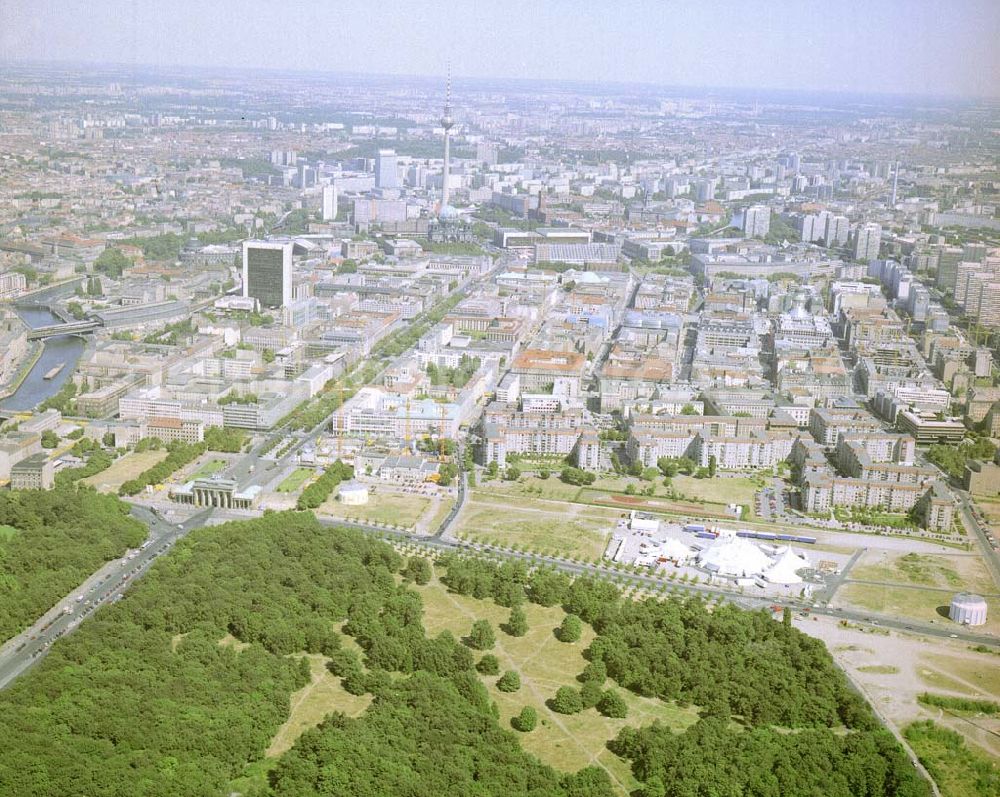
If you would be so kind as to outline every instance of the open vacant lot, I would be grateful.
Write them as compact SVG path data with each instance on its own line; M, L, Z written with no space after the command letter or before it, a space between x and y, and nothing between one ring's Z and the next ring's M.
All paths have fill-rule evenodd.
M340 518L355 518L360 520L406 527L412 527L428 508L432 500L423 496L378 491L369 497L368 503L360 506L345 505L332 496L319 507L318 512Z
M998 592L997 588L979 555L974 553L964 554L938 555L890 552L883 550L871 550L864 554L849 574L852 579L895 583L983 593Z
M945 589L853 583L849 581L836 592L834 605L851 607L870 611L874 613L912 619L925 623L933 623L947 627L954 625L947 617L947 609L956 589ZM994 596L987 596L988 610L988 623L975 630L987 633L1000 633L1000 599Z
M796 624L804 631L822 639L828 644L835 659L861 688L867 699L900 730L915 720L930 719L961 734L970 746L987 755L1000 765L1000 717L963 716L918 702L918 696L924 692L966 698L1000 701L1000 655L974 651L961 642L893 632L889 634L867 633L861 629L840 626L834 619L822 618L818 620L796 620Z
M123 483L135 478L141 473L166 458L168 452L164 450L148 450L137 453L129 453L115 461L107 470L82 480L82 483L89 485L103 493L116 493Z
M586 489L566 484L559 480L554 470L552 477L543 480L533 476L523 476L513 483L499 480L482 481L482 489L489 492L564 501L593 501L596 494L623 493L630 484L639 492L653 485L655 498L667 500L668 504L685 505L680 511L690 511L686 508L699 509L704 503L724 505L731 503L753 506L757 486L752 479L745 477L723 477L701 479L680 475L673 477L670 489L664 486L662 476L648 482L633 477L619 476L602 476ZM669 495L684 496L676 499L667 499Z
M579 687L576 677L587 664L581 653L593 639L594 631L585 624L582 640L573 644L560 643L553 633L565 615L561 608L524 604L530 630L522 637L510 637L499 628L508 618L510 610L487 600L478 600L450 593L435 579L425 587L416 587L424 602L424 624L429 637L447 628L459 639L468 633L475 619L488 619L494 627L498 642L490 652L498 658L501 672L512 668L520 674L522 686L516 693L503 693L495 688L496 676L481 677L500 709L502 724L509 727L510 719L528 704L538 711L539 723L533 732L518 735L524 748L558 770L573 771L590 764L601 766L608 771L621 794L625 795L637 787L625 762L606 749L606 742L626 726L640 727L656 720L679 732L697 721L697 708L682 709L655 699L642 698L624 690L618 690L629 706L628 718L610 720L591 708L574 715L562 715L551 711L544 703L563 685Z
M460 516L455 532L477 539L508 546L518 545L525 549L548 550L564 556L574 556L592 559L602 556L611 532L620 513L596 508L539 501L511 504L498 497L477 494L468 504Z

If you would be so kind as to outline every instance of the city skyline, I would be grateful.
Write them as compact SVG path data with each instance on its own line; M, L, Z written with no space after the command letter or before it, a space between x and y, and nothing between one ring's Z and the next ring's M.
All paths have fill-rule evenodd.
M456 7L440 2L425 3L418 18L400 3L381 7L378 16L354 0L329 8L299 2L277 9L256 1L238 4L224 0L208 9L185 0L167 9L142 0L127 3L12 3L0 42L0 56L7 64L28 61L123 64L135 67L263 68L340 74L361 72L406 76L444 75L448 58L458 79L502 78L605 83L630 83L706 89L772 90L983 97L1000 96L1000 56L991 45L992 33L1000 27L1000 8L979 0L962 0L945 16L935 4L883 0L869 5L852 1L829 7L821 3L716 2L703 6L680 4L668 9L651 2L627 2L616 17L602 20L560 1L538 8L515 2L497 29L483 3ZM295 24L303 30L327 32L324 36L274 36L283 24ZM444 46L427 47L432 38Z

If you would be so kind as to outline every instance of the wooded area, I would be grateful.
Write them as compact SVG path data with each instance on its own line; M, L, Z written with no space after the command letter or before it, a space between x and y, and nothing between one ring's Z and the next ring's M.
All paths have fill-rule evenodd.
M0 539L0 641L8 639L31 624L83 581L104 562L121 555L126 549L139 545L147 535L146 527L127 515L128 507L111 497L99 495L91 489L61 484L52 490L0 492L0 526L12 526L18 533Z
M544 765L521 748L517 733L504 727L477 670L496 671L496 664L468 647L487 647L495 629L480 622L463 643L446 630L430 639L424 630L422 598L398 575L425 578L425 566L407 563L389 546L354 531L324 527L308 512L288 512L193 531L117 604L102 609L75 633L59 641L43 662L0 695L0 794L187 796L226 794L248 764L261 761L273 736L290 713L290 696L310 680L309 662L290 653L322 654L348 694L372 693L370 708L354 719L336 712L303 734L265 777L242 780L245 797L452 795L563 797L611 797L609 775L597 766L566 775ZM514 607L528 600L561 607L596 629L585 670L553 694L566 713L595 709L608 716L621 716L627 707L608 679L636 692L699 705L703 719L683 734L659 726L623 730L608 747L630 761L647 797L664 795L924 797L928 791L893 738L878 727L868 707L850 689L821 644L761 613L718 607L710 611L699 599L628 602L611 583L491 561L447 556L443 581L452 590ZM511 724L523 734L535 727L527 717ZM362 652L342 643L342 633L352 636ZM507 671L513 689L520 685L516 671ZM18 525L12 512L0 521Z

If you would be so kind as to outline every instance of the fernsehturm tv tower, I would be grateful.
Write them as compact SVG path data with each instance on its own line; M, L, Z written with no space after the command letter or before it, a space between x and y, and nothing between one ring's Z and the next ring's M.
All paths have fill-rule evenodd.
M438 215L444 214L449 202L450 162L450 129L455 125L452 117L450 96L451 90L450 67L449 63L448 72L446 98L443 115L440 122L444 130L444 162L442 188L441 204Z

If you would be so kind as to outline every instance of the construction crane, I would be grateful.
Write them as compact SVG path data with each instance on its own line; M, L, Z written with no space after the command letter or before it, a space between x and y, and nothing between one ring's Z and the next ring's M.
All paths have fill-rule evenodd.
M405 404L404 427L404 440L406 448L409 448L412 436L411 431L411 401L408 395Z
M439 446L439 462L444 463L446 460L445 448L446 432L446 408L444 404L439 405L440 415Z

